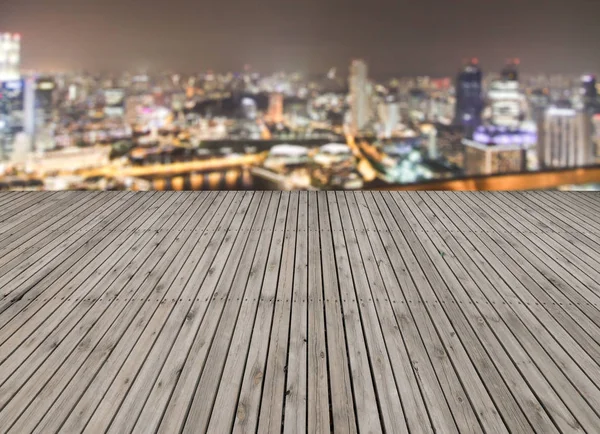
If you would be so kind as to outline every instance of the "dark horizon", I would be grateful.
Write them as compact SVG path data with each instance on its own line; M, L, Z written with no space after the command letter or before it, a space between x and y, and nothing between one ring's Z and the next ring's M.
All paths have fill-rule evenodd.
M227 71L241 70L244 64L250 64L258 71L298 71L306 73L322 72L336 66L340 75L346 75L351 58L365 58L373 75L416 75L453 76L464 58L478 57L485 72L495 72L501 68L506 58L520 57L524 73L582 73L600 70L600 59L596 54L600 31L595 19L600 13L600 3L586 0L531 0L525 4L516 0L497 2L464 0L450 4L443 0L425 0L417 4L404 4L387 0L376 2L354 2L331 0L326 3L310 0L297 4L286 4L270 0L255 2L227 0L206 4L190 0L174 0L168 3L114 0L83 2L73 0L10 0L1 7L0 32L19 32L23 36L22 65L24 69L53 70L85 69L90 70L128 70Z

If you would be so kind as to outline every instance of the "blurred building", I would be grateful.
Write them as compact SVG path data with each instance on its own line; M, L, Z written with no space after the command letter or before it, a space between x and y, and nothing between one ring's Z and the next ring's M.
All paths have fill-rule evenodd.
M0 34L0 81L7 81L18 80L20 77L20 54L21 38L19 34L3 33L5 34Z
M283 122L284 102L284 98L282 93L272 93L269 98L268 117L270 121L275 123L279 123Z
M104 115L109 118L114 117L120 118L125 116L125 90L120 88L110 88L103 90L104 98Z
M53 112L55 104L56 82L52 77L37 77L35 85L35 104L36 114L39 120L37 124L41 126L51 121L53 117Z
M591 113L596 113L600 111L600 106L598 98L597 81L595 76L591 75L584 75L581 79L581 84L580 91L582 102L583 108L587 111Z
M381 124L381 135L386 138L390 138L393 132L396 128L400 121L400 110L397 100L392 96L388 96L385 100L380 103L378 107L378 112Z
M538 157L540 168L553 168L576 167L594 163L592 133L592 120L590 115L584 111L579 111L569 108L550 107L537 127L540 132L538 140Z
M24 84L23 80L13 80L9 81L0 82L0 160L5 160L10 158L13 148L13 144L17 134L23 131L24 123Z
M480 125L483 108L482 87L482 70L480 69L478 59L473 59L459 72L456 83L456 102L454 123L463 127L467 137L471 137L476 127Z
M510 60L501 72L501 78L492 82L488 94L488 98L491 111L490 120L493 125L504 126L511 128L517 128L524 119L526 106L525 98L520 89L517 70L518 60Z
M366 63L361 60L354 60L351 65L350 70L350 83L351 105L351 125L354 133L362 130L369 122L370 113L368 87L368 71Z
M524 124L517 128L491 125L478 127L474 133L472 141L466 138L463 142L465 146L465 156L466 160L465 171L468 175L487 175L503 173L520 172L525 171L534 166L535 156L535 147L537 143L537 136L535 124Z

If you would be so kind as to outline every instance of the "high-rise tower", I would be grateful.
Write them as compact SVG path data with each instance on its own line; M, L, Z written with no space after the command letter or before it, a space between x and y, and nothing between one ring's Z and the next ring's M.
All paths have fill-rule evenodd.
M478 59L473 59L459 72L456 83L456 106L454 124L464 126L466 137L471 137L476 127L481 124L481 117L483 109L482 86L482 72L479 66Z
M365 127L369 121L370 114L368 88L368 71L366 63L361 60L354 60L351 65L350 70L350 89L351 99L352 129L355 134Z

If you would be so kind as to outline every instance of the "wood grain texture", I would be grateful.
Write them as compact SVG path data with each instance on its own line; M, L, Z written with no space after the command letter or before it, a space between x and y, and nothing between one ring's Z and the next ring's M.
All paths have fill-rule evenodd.
M187 432L422 433L570 433L597 432L600 418L600 194L552 192L247 192L36 192L0 192L0 433L98 432L125 433Z

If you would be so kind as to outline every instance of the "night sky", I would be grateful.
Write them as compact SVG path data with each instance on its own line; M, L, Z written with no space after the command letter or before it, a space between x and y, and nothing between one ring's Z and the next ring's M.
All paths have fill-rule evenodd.
M246 63L263 72L284 71L321 72L335 65L345 75L350 60L356 56L366 59L374 75L408 74L454 75L463 58L478 56L485 71L499 70L507 57L521 57L523 71L548 73L600 71L600 1L592 0L232 0L0 0L0 31L21 32L23 39L23 67L41 69L172 69L188 72L212 69L219 71L238 70Z

